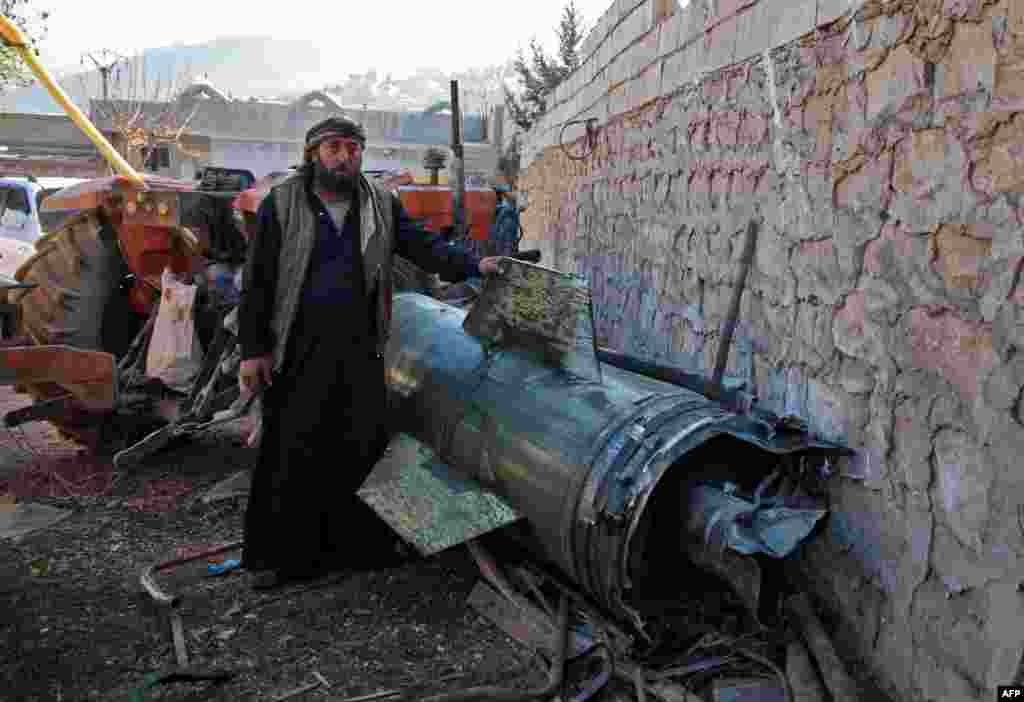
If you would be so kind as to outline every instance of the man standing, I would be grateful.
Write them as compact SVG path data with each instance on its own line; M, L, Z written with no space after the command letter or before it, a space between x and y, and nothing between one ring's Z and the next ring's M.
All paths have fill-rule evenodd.
M242 358L239 380L243 394L263 390L263 425L259 460L255 469L245 521L244 566L255 573L254 587L269 586L290 579L317 575L339 567L371 567L389 564L395 556L393 532L355 494L387 444L384 351L390 327L392 254L396 252L448 280L498 273L498 258L478 259L414 224L393 194L379 188L361 174L365 134L360 124L343 117L331 117L312 127L306 135L304 165L295 175L273 188L260 207L245 270L244 292L239 314Z

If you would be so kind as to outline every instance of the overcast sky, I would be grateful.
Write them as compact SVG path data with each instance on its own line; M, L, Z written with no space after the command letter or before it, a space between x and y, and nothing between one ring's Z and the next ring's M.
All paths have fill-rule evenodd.
M551 50L555 49L555 30L564 4L563 0L514 0L490 3L484 0L286 0L279 2L220 0L32 0L33 7L52 10L48 34L42 46L44 58L55 72L78 64L84 51L108 48L125 53L177 43L194 44L225 36L272 36L282 38L307 38L322 48L324 62L331 64L330 75L363 71L371 67L399 76L418 67L436 67L446 71L503 63L535 35ZM613 0L575 0L588 29L611 4Z

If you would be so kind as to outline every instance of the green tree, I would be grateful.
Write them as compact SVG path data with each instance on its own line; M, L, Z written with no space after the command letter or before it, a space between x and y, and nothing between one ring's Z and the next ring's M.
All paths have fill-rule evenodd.
M538 118L546 112L548 94L579 66L580 61L578 52L583 36L583 19L573 0L564 7L556 32L558 40L558 55L553 57L547 54L535 37L529 44L529 60L521 49L512 63L520 88L518 96L505 87L505 102L513 120L522 130L529 130Z
M21 30L33 49L38 50L38 44L45 37L47 21L51 13L32 8L32 0L0 0L0 13L11 21ZM31 72L14 49L0 44L0 92L9 87L26 85L32 81Z

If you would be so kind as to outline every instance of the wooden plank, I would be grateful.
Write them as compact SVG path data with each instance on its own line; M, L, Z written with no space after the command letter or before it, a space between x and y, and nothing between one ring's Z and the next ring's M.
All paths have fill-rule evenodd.
M485 582L480 581L473 589L468 600L468 605L493 623L511 638L532 649L541 651L549 655L553 654L555 639L554 625L541 611L525 601L517 605L500 594Z
M517 521L521 516L502 499L473 480L458 475L439 459L432 449L409 435L399 434L392 439L384 456L375 466L358 491L358 496L367 504L403 538L424 555L430 555Z

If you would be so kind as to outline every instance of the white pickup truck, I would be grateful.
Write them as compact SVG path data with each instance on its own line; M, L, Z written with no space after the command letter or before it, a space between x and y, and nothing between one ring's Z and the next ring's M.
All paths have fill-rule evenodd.
M44 178L34 179L14 177L0 179L0 284L13 284L15 271L35 252L34 243L56 222L50 222L54 215L39 212L40 203L50 194L83 180L72 178ZM67 212L53 213L60 218L67 216Z

